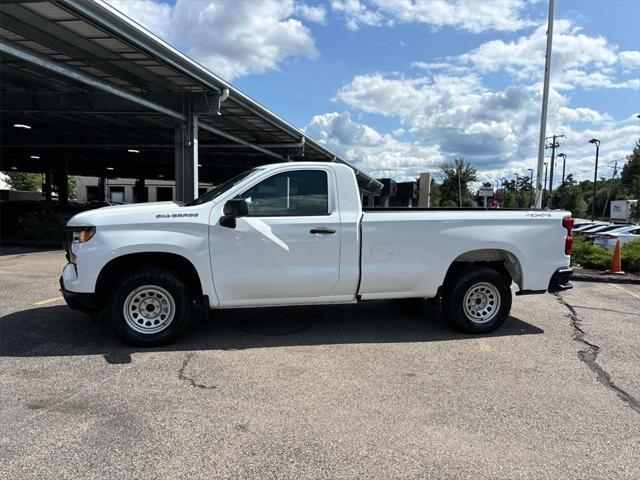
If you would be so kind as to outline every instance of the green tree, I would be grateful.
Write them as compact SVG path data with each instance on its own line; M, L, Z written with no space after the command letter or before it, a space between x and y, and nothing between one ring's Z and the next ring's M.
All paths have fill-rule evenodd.
M2 172L7 175L7 183L12 190L31 191L42 191L43 179L42 174L38 173L6 172ZM68 185L69 199L75 199L77 195L77 180L75 176L68 176Z
M586 210L587 204L584 199L580 185L574 179L572 174L569 174L566 178L564 183L556 190L554 189L557 205L562 209L570 211L574 217L582 217L586 216Z
M623 191L628 194L628 198L636 199L640 199L640 139L637 141L631 154L627 156L627 162L624 166L621 173L621 186Z
M515 208L515 195L514 191L509 189L505 186L501 191L499 199L500 204L502 208Z
M69 199L76 199L77 197L77 178L74 176L69 176L68 179L68 185Z
M440 176L441 180L440 187L440 206L449 206L453 201L457 207L460 203L460 198L459 191L462 195L462 205L467 207L475 205L474 195L469 191L468 184L477 181L478 177L476 168L465 162L462 158L458 158L450 162L443 163L440 167Z
M8 172L4 172L7 176L6 182L12 190L33 191L40 191L42 187L42 175L37 173Z
M531 202L531 186L529 177L521 176L517 179L507 180L506 179L502 181L502 187L496 192L496 198L502 208L528 208Z
M432 176L430 184L431 192L430 198L431 196L431 204L432 206L436 206L440 205L440 201L441 195L440 190L440 186Z

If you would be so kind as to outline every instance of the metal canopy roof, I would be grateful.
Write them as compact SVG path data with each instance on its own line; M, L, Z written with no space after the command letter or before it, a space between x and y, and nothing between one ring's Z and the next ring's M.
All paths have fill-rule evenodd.
M0 168L7 170L10 163L23 171L45 171L51 161L64 157L69 164L69 173L103 176L106 163L117 168L119 176L137 176L140 168L152 169L167 178L173 177L174 125L193 112L199 114L201 180L216 182L254 165L290 160L347 162L197 63L187 57L102 1L66 0L5 0L0 6L0 90L2 135ZM355 168L360 186L375 191L383 187L379 182ZM15 123L30 125L31 129L13 128ZM129 149L139 150L139 154L127 153Z

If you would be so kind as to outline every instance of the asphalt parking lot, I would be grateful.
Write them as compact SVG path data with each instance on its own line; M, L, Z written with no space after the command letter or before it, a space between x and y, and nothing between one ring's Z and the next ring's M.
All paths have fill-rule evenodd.
M640 286L584 283L561 295L514 297L512 316L500 330L486 337L453 333L427 301L388 301L341 306L217 311L208 319L200 313L177 343L161 349L135 349L122 344L101 321L68 309L57 292L57 278L65 260L61 251L26 253L4 249L0 262L0 479L48 478L476 478L640 478Z

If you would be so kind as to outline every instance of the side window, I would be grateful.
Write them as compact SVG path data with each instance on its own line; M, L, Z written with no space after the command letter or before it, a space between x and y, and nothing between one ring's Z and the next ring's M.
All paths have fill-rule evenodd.
M327 172L320 170L301 170L285 172L271 176L238 196L245 199L248 205L249 216L303 216L328 215L328 183Z

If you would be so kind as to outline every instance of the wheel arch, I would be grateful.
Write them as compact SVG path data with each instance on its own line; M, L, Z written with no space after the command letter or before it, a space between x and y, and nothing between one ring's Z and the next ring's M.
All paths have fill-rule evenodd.
M451 280L461 271L476 267L487 267L492 268L502 273L509 285L513 281L522 289L523 273L521 263L516 255L504 249L492 248L472 250L459 255L453 260L446 273L443 287L446 287Z
M169 271L182 279L193 296L194 300L199 303L203 302L204 298L201 280L196 268L190 260L178 254L165 252L145 252L121 255L111 260L101 269L96 282L96 304L99 309L105 305L109 288L123 275L127 272L146 267L152 267Z

